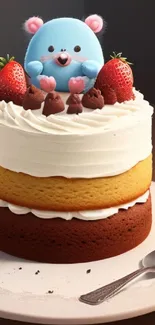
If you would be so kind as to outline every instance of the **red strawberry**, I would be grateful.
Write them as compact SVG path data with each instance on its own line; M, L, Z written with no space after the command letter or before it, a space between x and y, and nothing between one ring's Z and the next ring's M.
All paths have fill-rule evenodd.
M133 88L133 74L129 64L126 60L126 58L122 58L121 55L122 53L117 54L117 56L114 52L114 56L111 56L111 60L106 63L100 71L97 78L95 85L95 88L99 89L102 93L104 97L106 105L107 104L114 104L116 101L121 103L122 102L129 100L134 99Z
M9 59L9 55L7 55L7 59L0 57L0 100L3 100L7 102L12 101L17 105L22 105L22 102L27 89L25 73L23 68L22 67L18 62L14 61L14 57L10 58Z

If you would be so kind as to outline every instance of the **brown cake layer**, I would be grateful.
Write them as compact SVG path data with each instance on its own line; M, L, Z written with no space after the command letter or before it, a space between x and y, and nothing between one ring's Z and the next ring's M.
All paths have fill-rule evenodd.
M126 172L116 176L110 177L87 179L69 179L61 177L50 177L44 178L34 177L21 173L13 172L0 167L0 198L10 203L35 209L44 210L69 211L89 210L106 208L132 201L146 192L150 185L152 177L152 154L149 157L139 163L131 169Z
M0 250L16 256L31 260L54 263L70 263L94 261L121 254L137 246L146 238L150 231L152 222L151 203L150 196L146 203L142 204L137 204L133 207L126 210L121 210L113 216L106 219L95 221L85 221L74 219L67 221L60 219L39 219L30 213L26 215L18 215L14 214L7 208L0 208Z

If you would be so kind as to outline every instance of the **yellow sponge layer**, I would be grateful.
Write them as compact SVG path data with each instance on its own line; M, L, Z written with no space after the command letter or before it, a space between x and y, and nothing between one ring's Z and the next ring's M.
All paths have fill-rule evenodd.
M45 210L66 211L71 211L86 210L107 208L128 202L133 200L145 193L151 184L152 176L152 154L148 158L140 162L130 170L122 174L115 176L102 178L84 179L69 179L61 177L55 177L41 178L35 177L21 173L17 173L0 167L0 199L7 201L14 204L35 209Z

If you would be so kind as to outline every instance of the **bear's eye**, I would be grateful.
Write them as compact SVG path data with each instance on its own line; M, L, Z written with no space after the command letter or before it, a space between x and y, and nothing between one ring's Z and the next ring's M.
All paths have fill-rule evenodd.
M54 45L53 47L52 45L48 47L48 51L51 52L55 51L54 50Z
M78 45L77 44L74 48L75 53L76 52L80 52L81 51L81 47Z

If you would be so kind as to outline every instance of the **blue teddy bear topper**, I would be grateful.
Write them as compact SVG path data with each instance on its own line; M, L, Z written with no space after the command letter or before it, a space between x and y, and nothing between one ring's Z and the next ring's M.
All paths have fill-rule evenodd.
M104 60L101 46L95 34L96 33L100 32L103 27L103 19L97 15L93 15L86 18L84 22L80 20L72 18L60 18L49 21L44 24L41 18L35 17L30 18L26 21L24 26L26 31L33 34L27 49L24 66L26 71L31 78L33 84L47 92L53 91L54 90L64 92L78 93L87 92L94 85L97 75L104 63Z

